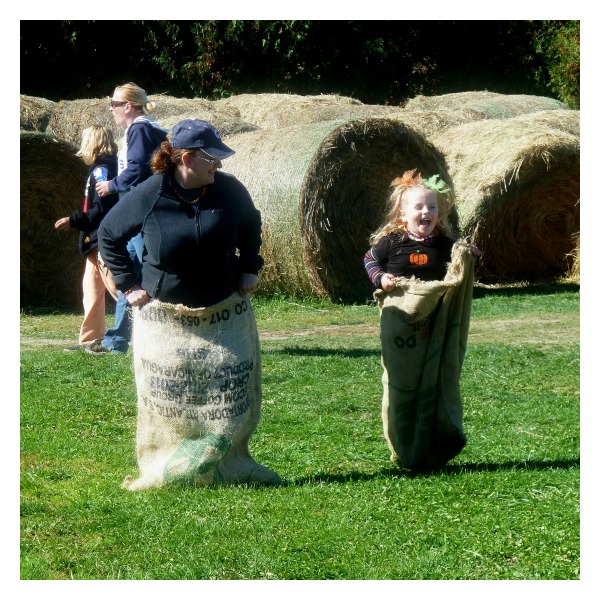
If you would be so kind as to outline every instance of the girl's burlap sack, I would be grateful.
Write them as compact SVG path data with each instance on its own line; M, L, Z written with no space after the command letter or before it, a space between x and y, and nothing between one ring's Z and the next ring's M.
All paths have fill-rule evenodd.
M460 243L455 243L452 253L452 259L444 280L424 282L416 279L397 278L397 288L389 294L379 289L374 295L379 305L382 352L383 384L382 416L385 436L392 453L392 460L405 467L412 469L440 468L461 451L466 442L462 422L463 415L460 388L460 377L466 349L471 310L474 262L469 249Z
M235 294L219 304L206 308L193 309L154 300L134 312L133 341L135 373L138 397L137 454L141 477L135 480L129 475L122 485L131 492L176 483L186 483L196 485L227 484L238 482L266 484L279 484L281 480L277 473L257 463L250 455L248 443L260 419L262 396L260 345L254 315L248 298Z

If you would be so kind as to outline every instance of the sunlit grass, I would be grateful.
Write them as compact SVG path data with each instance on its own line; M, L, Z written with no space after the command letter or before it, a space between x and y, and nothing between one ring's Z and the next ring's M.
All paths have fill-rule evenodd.
M21 315L21 579L577 579L579 575L579 291L558 286L544 291L475 294L473 326L493 320L528 322L532 315L560 320L560 342L539 336L539 321L530 327L532 335L513 339L510 326L491 341L488 335L470 340L462 378L467 446L442 472L416 476L391 464L381 425L381 369L375 305L343 306L328 302L256 298L254 306L263 340L263 412L250 449L257 460L279 472L287 485L276 488L172 488L132 494L119 487L126 474L138 474L135 453L136 395L130 355L97 357L62 351L63 341L75 341L81 316L64 314Z

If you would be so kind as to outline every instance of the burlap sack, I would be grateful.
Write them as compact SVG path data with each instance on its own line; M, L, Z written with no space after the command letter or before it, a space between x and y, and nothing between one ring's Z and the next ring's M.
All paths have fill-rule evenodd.
M466 442L462 424L463 414L460 387L460 377L467 344L472 298L474 260L468 248L457 242L452 250L452 259L444 280L424 282L416 279L397 278L397 288L389 294L379 289L374 295L380 310L380 332L382 349L383 385L382 415L385 437L392 452L391 459L402 466L416 470L442 467L462 450Z
M128 476L122 484L127 490L134 491L176 483L199 485L242 483L277 484L282 481L277 473L257 463L249 453L248 443L259 421L262 401L261 358L257 327L249 299L235 294L219 304L206 308L193 309L154 300L134 312L133 341L134 364L138 398L137 436L136 442L138 463L142 475L137 479Z

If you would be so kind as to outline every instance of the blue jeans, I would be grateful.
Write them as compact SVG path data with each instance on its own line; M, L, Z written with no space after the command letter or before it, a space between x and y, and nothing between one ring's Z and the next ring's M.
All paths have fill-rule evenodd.
M131 307L122 293L118 290L118 296L115 311L115 325L106 331L102 344L105 348L117 353L127 353L131 336L132 319L131 318ZM129 254L135 265L136 274L139 274L141 267L142 255L144 246L142 236L143 235L139 234L128 242L127 247Z

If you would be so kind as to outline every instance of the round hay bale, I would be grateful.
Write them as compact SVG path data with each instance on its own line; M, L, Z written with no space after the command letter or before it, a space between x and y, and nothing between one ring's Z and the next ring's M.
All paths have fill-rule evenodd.
M492 98L474 102L470 102L463 107L469 109L482 113L486 117L492 119L505 119L539 111L547 111L551 110L566 111L570 110L567 105L557 100L547 97L528 95L500 95Z
M461 233L480 247L483 253L478 271L481 280L491 282L525 280L532 281L564 276L571 268L574 239L579 235L580 147L577 136L521 119L477 121L449 129L430 139L445 157L455 191Z
M514 120L518 122L521 121L563 131L580 137L580 111L576 110L542 110L540 111L528 113L514 117Z
M115 141L123 136L123 129L115 124L114 120L110 113L108 98L95 98L97 99L62 100L57 103L51 116L48 133L58 138L80 147L83 130L93 124L103 126L112 131Z
M574 242L573 249L571 253L568 257L571 263L566 273L565 277L566 281L574 283L580 283L580 236L578 233L574 238Z
M457 109L464 109L466 105L491 99L502 95L494 92L482 91L470 91L468 92L463 92L432 96L427 96L419 95L409 100L405 103L404 108L408 110L421 110L436 111L442 109L454 110Z
M77 243L78 237L75 231L59 234L53 227L58 218L66 216L81 207L88 169L80 158L75 156L77 147L66 142L57 140L46 134L37 132L21 132L20 137L20 297L21 306L55 306L72 309L81 307L81 283L84 267L84 261L79 252Z
M438 110L442 109L455 110L469 110L481 113L484 118L511 118L522 114L545 110L570 110L567 105L557 100L547 97L531 95L509 95L484 91L486 92L463 92L430 97L424 96L418 96L408 101L405 105L406 110Z
M162 94L156 94L154 95L149 95L148 99L156 103L156 110L150 116L156 120L183 114L194 114L198 112L214 110L213 102L209 100L201 98L182 98L170 96Z
M79 147L83 130L92 124L96 124L104 126L111 130L120 148L123 140L123 129L116 125L109 109L109 98L80 99L79 100L61 101L56 103L50 120L48 132L58 138L63 139ZM149 95L148 99L156 103L156 110L149 115L160 125L170 129L169 124L173 124L185 118L196 118L206 120L214 124L221 132L223 136L237 132L255 129L257 127L241 121L235 111L226 109L216 110L212 101L199 98L179 98L163 95Z
M197 119L204 120L212 124L219 132L222 138L226 138L234 134L257 130L258 126L242 121L239 117L233 116L227 113L222 113L211 110L196 110L196 111L173 115L161 119L157 119L157 123L161 126L169 130L177 123L185 119Z
M261 251L266 263L259 278L259 293L280 291L294 295L325 297L346 302L362 302L371 297L374 289L364 270L363 257L369 246L369 237L385 217L391 179L411 168L419 168L425 175L438 174L449 182L443 159L427 141L405 125L391 120L371 118L319 122L293 126L276 130L261 130L232 136L227 142L237 153L225 161L225 168L244 183L262 214L263 224L263 245Z
M421 135L427 138L444 130L453 127L469 122L486 118L482 113L468 109L460 109L452 110L448 109L430 110L412 110L402 109L398 111L390 113L386 118L400 121L410 127Z
M215 105L219 110L223 109L236 110L240 118L256 125L262 129L276 129L296 125L339 119L381 117L396 111L399 107L394 107L375 105L366 105L355 99L336 95L323 95L305 96L290 94L266 94L243 94L215 101Z
M207 121L215 126L223 137L237 133L258 129L257 126L241 119L237 110L223 105L219 106L213 101L201 98L180 98L164 95L152 95L148 98L156 103L156 110L151 116L160 125L170 130L174 124L184 119L199 119Z
M26 131L32 131L45 132L48 126L56 103L46 99L24 95L20 95L20 129Z

